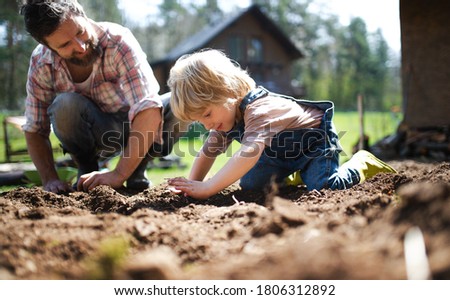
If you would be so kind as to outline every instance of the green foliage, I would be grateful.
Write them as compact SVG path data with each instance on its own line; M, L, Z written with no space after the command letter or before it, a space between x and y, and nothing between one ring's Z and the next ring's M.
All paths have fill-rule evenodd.
M123 18L122 13L118 7L118 0L79 0L79 2L83 7L88 17L94 20L99 21L106 21L113 22L121 24L123 23Z
M32 49L35 45L24 31L24 27L22 19L19 13L19 1L5 0L0 0L0 5L2 8L0 14L0 25L4 30L4 36L0 36L0 108L13 109L20 109L22 104L20 100L25 96L25 89L26 75L28 67L28 62Z

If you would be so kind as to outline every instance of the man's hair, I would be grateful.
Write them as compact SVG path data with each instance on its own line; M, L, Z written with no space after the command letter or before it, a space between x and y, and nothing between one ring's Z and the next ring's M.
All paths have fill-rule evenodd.
M194 116L203 113L206 108L212 104L222 104L226 102L228 98L240 100L251 90L255 87L255 81L235 62L229 59L223 52L217 50L209 49L180 57L170 71L170 75L168 81L168 85L172 92L170 102L172 110L175 116L181 120L188 121L192 121Z
M67 20L71 15L80 16L86 16L82 6L75 0L26 0L21 7L20 12L24 17L25 27L27 31L34 39L40 43L46 44L45 38L53 33L58 28L60 24Z

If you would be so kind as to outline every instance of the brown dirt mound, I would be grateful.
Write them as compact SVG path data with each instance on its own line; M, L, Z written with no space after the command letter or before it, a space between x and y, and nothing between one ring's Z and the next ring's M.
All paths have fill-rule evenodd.
M46 192L39 188L19 188L0 195L0 279L85 279L89 278L116 279L403 279L407 277L404 253L404 236L411 227L419 227L423 234L431 276L435 279L450 279L450 163L421 163L413 161L391 161L399 174L380 174L359 185L344 191L325 190L308 192L302 187L284 189L267 193L244 193L234 186L205 201L198 201L170 193L163 184L136 194L123 190L116 191L106 186L99 187L88 193L76 192L61 196Z

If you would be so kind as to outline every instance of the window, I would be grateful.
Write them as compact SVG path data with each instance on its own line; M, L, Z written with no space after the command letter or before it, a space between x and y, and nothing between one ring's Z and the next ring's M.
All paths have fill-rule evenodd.
M252 37L253 38L247 38L240 36L235 35L230 37L228 41L229 45L229 54L231 58L237 61L248 63L261 63L264 61L263 54L263 44L261 39Z
M237 61L242 61L245 59L244 54L244 38L240 36L233 36L229 38L229 52L230 58L231 58Z
M251 77L257 82L263 82L265 78L265 68L263 52L263 45L262 40L258 38L245 36L241 35L233 35L228 39L229 47L229 53L230 58L236 61L245 69L247 69Z

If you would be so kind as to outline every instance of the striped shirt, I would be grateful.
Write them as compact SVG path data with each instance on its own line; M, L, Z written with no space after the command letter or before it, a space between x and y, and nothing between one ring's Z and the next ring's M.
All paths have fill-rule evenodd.
M158 95L159 85L148 62L145 54L130 30L117 24L105 22L99 23L89 20L98 36L101 53L93 66L93 77L90 83L90 88L86 91L79 91L72 79L70 73L64 60L50 49L41 44L36 47L31 56L27 84L27 95L25 107L26 124L22 126L23 130L29 132L36 132L48 136L50 132L50 122L47 109L57 95L61 93L72 92L78 92L95 102L102 111L108 113L114 113L120 111L128 111L130 123L138 113L148 108L163 107Z

